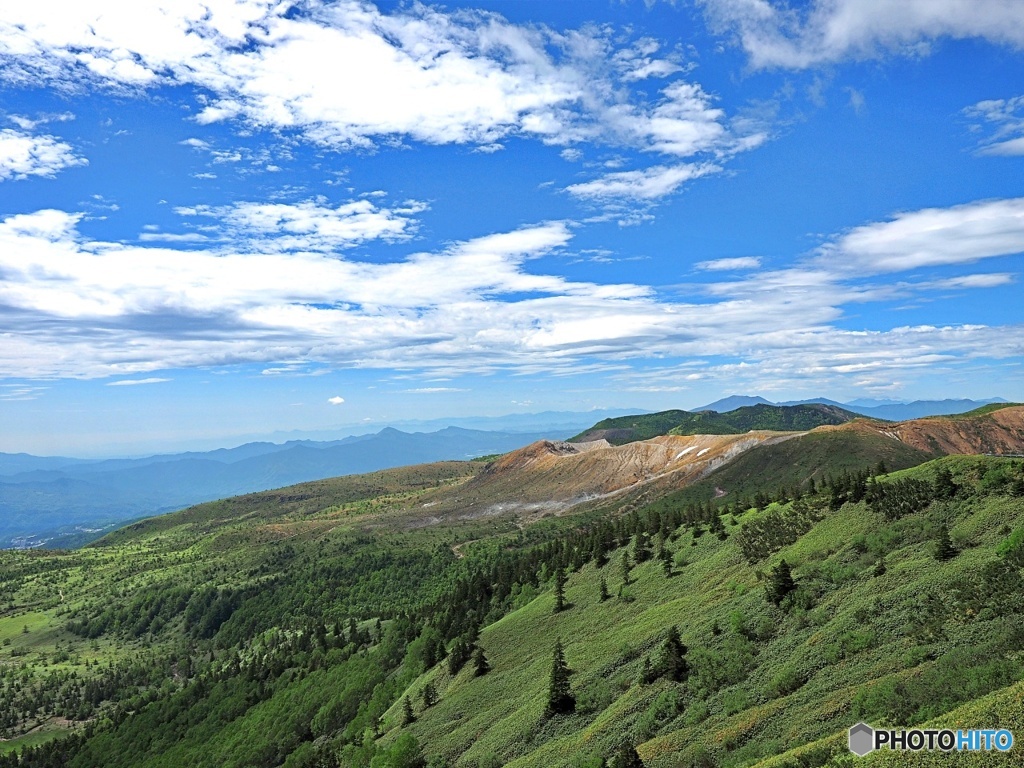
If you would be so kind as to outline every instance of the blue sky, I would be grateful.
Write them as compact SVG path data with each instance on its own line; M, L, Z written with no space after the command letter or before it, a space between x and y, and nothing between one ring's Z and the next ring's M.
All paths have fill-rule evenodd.
M833 0L786 4L772 0L403 3L146 0L34 1L4 10L0 33L0 450L89 455L232 443L244 436L411 419L613 407L686 408L738 391L774 398L1023 398L1024 320L1019 292L1024 232L1024 13L1001 0Z

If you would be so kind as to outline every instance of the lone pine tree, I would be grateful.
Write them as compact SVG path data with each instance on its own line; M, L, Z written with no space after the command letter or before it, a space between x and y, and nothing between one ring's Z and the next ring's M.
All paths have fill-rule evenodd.
M555 601L554 612L557 613L565 610L566 606L564 589L565 591L566 577L564 571L561 567L557 567L554 575L555 583Z
M473 656L474 668L474 675L478 677L487 674L491 668L489 663L482 648L478 646Z
M554 715L571 713L575 711L576 701L571 689L569 681L570 671L565 661L563 645L558 637L554 647L552 669L550 678L548 700L545 715L549 717Z

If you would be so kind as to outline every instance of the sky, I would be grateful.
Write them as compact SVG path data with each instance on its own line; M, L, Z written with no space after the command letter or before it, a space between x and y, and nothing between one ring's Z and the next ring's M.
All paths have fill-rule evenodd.
M69 455L108 455L236 443L244 437L425 419L563 410L688 408L737 392L786 399L1024 398L1024 301L1024 11L1008 0L588 0L423 3L259 0L35 0L6 4L0 18L0 451Z

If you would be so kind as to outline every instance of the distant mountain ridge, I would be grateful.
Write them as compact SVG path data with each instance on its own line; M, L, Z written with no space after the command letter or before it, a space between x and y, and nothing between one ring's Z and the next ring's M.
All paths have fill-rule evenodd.
M258 443L204 453L190 453L100 461L67 460L66 465L52 457L0 454L0 547L48 545L57 546L61 534L80 534L83 530L107 529L127 520L166 512L201 502L320 479L401 466L503 453L543 438L563 438L569 433L492 432L449 427L433 433L408 433L388 427L373 435L362 435L329 442L298 441L282 444Z
M691 409L692 412L713 411L724 413L743 407L758 405L794 406L798 405L819 404L834 406L866 417L894 421L902 421L930 416L959 414L968 412L985 405L1010 402L1003 398L990 398L982 400L960 399L928 400L918 400L909 402L858 399L845 404L828 398L818 398L795 401L773 402L759 396L731 395L714 402Z
M786 406L758 403L723 413L711 410L693 412L674 410L602 420L589 429L571 438L572 442L581 443L596 440L605 440L614 445L652 438L661 435L715 435L740 434L755 430L786 431L802 431L821 426L842 424L857 418L857 414L832 405L812 404Z

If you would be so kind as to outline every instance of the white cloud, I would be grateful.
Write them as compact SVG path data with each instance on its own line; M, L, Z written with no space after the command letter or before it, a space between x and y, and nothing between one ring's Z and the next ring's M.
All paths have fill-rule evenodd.
M464 388L442 387L427 387L423 388L419 388L402 390L403 393L426 394L458 392L465 392L470 390Z
M968 289L997 287L1010 284L1015 282L1015 275L1008 273L986 273L982 274L972 274L932 281L922 284L922 287L933 289Z
M211 238L200 233L165 233L148 231L139 234L139 240L143 242L155 242L186 243L193 242L195 243L208 242Z
M683 70L679 55L673 52L658 59L655 55L659 52L661 45L658 41L651 38L643 38L630 47L622 49L614 55L613 60L616 65L622 72L623 78L628 81L642 80L652 77L665 77Z
M127 379L108 382L105 386L130 386L145 385L168 382L172 380L168 378L150 377L151 378L137 379Z
M898 214L889 221L873 223L854 228L821 249L821 261L833 269L858 271L869 275L932 266L970 263L981 259L1024 252L1024 198L1001 200L983 201L942 209L934 208Z
M996 156L1017 156L1024 155L1024 137L1004 140L987 145L980 150L981 154Z
M0 386L0 401L30 401L38 399L47 388L33 385L13 384L4 384Z
M607 174L592 181L571 185L565 190L576 197L588 199L608 199L615 198L647 201L666 196L674 192L685 182L712 173L719 172L721 168L713 164L695 165L691 163L673 166L656 166L641 170L617 172Z
M340 405L345 402L344 398L338 396L334 396L329 398L327 402L333 405Z
M945 325L858 331L839 327L847 305L931 291L998 288L1013 279L1009 273L951 275L951 266L1011 251L1024 228L1011 213L1023 202L1011 199L903 214L841 234L800 265L693 288L701 293L689 301L675 293L663 295L643 285L585 283L537 270L539 257L564 251L573 236L571 223L551 222L456 243L436 253L415 253L395 262L352 261L331 253L253 248L241 251L231 239L210 251L89 241L76 230L82 215L50 210L0 220L0 303L5 309L5 330L0 333L0 373L24 378L123 376L176 368L254 362L267 364L267 375L355 367L427 372L441 378L506 369L564 375L621 371L632 358L708 360L667 382L678 387L690 375L777 385L781 381L884 377L887 372L963 365L979 357L1004 358L1024 355L1024 326ZM864 286L865 276L911 270L913 281ZM636 386L666 386L666 381L637 381ZM932 239L948 250L935 255Z
M1024 155L1024 95L1011 98L981 101L963 110L964 114L970 118L981 121L971 127L976 131L989 133L982 142L978 150L979 154L993 156L1013 156Z
M462 9L451 14L419 3L387 14L360 0L297 6L262 0L157 0L127 5L121 0L97 0L69 5L61 0L40 0L11 6L0 21L0 78L17 83L43 83L60 88L108 87L126 92L166 84L193 86L198 109L195 118L200 125L233 119L252 127L294 132L331 148L366 147L376 143L411 140L432 144L473 143L482 151L497 151L506 137L521 136L563 146L590 141L683 158L705 153L719 158L754 147L766 136L741 122L729 127L726 114L698 84L687 81L677 52L659 53L659 43L648 38L625 43L608 28L592 27L560 34L545 27L513 25L497 14ZM636 86L650 77L669 78L654 100ZM226 150L214 155L214 162L236 162L243 158ZM183 144L213 152L203 139L188 138Z
M188 217L202 216L218 219L233 236L253 239L259 243L259 247L283 250L329 250L352 247L366 241L379 239L390 242L408 240L415 233L416 223L412 217L426 209L426 205L417 201L408 201L394 208L380 208L366 198L342 204L333 208L320 201L310 200L294 204L241 202L230 206L212 207L208 206L178 207L175 213Z
M26 131L31 131L40 125L52 122L66 122L75 119L75 115L69 111L62 113L46 113L39 115L34 119L23 115L8 115L8 119L20 128Z
M761 259L757 257L734 257L698 262L695 266L700 270L719 271L758 269L761 265Z
M1 129L0 134L0 181L11 179L21 180L31 176L53 177L64 168L88 164L85 159L75 155L72 146L49 135L33 135L10 129Z
M1017 48L1024 47L1024 17L1017 2L1002 0L812 0L808 7L797 9L776 0L700 0L707 16L715 30L734 32L755 68L801 68L848 59L870 58L893 52L914 55L927 53L930 41L947 37L956 39L979 38Z
M402 135L430 143L490 143L513 130L546 137L563 129L560 110L581 100L583 83L571 69L563 70L547 52L548 34L509 24L496 15L470 12L449 15L423 6L387 15L368 3L349 0L296 13L292 7L262 0L227 0L138 3L129 7L117 0L68 5L57 0L42 0L30 7L11 8L0 24L0 51L7 53L6 79L18 81L36 78L62 82L96 82L115 87L143 87L169 82L197 85L213 94L198 116L200 124L239 118L260 126L298 128L317 140L334 145L364 145L378 137Z

